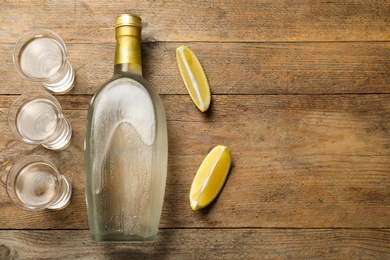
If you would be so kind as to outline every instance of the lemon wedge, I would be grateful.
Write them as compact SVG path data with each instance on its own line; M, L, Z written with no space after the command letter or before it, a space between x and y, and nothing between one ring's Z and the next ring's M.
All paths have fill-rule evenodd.
M219 145L212 149L203 161L198 170L193 180L191 188L189 197L190 201L190 205L193 210L197 210L205 207L211 203L214 200L221 190L225 182L229 172L231 165L232 160L231 157L231 152L229 148L223 145Z
M181 76L183 80L189 94L191 98L200 111L204 112L208 109L210 104L211 98L210 90L207 78L201 65L195 54L188 47L183 45L176 49L176 57Z

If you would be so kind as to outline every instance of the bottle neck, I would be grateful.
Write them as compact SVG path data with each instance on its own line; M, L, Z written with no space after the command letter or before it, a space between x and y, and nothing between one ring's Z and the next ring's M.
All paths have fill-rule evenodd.
M116 28L116 42L114 74L128 72L140 75L142 76L142 70L141 47L141 28L133 26L121 26Z

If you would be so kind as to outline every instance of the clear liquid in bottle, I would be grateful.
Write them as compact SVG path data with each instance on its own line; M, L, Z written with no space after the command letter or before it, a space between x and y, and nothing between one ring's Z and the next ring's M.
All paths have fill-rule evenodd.
M125 15L119 18L120 23L117 28L117 39L116 64L114 68L114 76L99 88L92 99L88 113L85 146L85 180L89 225L93 241L147 241L152 240L156 237L161 214L166 182L168 148L166 119L163 104L155 89L143 79L140 63L140 28L137 28L141 18ZM132 55L123 57L124 53ZM127 44L132 41L136 44Z

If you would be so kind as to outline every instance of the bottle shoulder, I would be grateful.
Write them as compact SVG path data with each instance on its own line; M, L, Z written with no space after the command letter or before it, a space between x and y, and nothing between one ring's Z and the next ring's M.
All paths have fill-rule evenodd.
M131 77L125 77L116 75L112 75L114 76L112 77L100 84L97 88L94 93L91 101L91 105L95 102L96 98L100 96L102 93L106 93L115 86L119 85L119 84L123 86L127 86L127 88L131 88L134 84L142 84L135 80Z
M134 87L139 87L140 85L144 88L149 92L156 92L155 88L146 80L140 75L128 73L123 73L119 74L115 74L109 79L99 86L95 93L95 96L111 87L118 84L129 87L129 88Z
M165 118L165 112L163 103L157 91L152 87L150 83L145 80L141 77L131 77L124 75L115 75L100 86L92 97L88 112L88 118L93 118L98 114L108 113L106 111L110 111L114 114L118 113L113 111L119 111L121 112L131 110L135 113L143 114L146 106L151 109L150 113L155 113L158 118Z

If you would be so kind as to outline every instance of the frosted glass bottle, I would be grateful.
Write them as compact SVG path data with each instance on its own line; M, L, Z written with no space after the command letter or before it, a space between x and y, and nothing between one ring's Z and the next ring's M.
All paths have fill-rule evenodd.
M165 190L167 167L168 144L165 112L161 99L156 91L142 76L141 53L141 17L125 14L117 17L115 32L117 42L116 46L114 72L113 77L99 87L92 99L88 112L84 152L85 174L85 186L88 214L88 220L92 238L96 241L141 241L154 240L157 234Z

